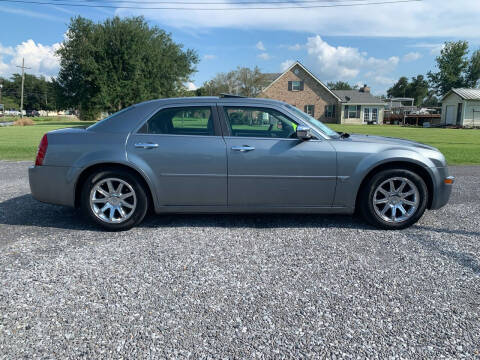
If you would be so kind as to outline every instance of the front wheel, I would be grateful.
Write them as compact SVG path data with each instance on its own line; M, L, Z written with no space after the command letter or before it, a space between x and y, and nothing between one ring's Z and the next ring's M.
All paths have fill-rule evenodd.
M361 191L358 205L361 213L365 220L377 227L385 229L403 229L408 227L417 222L421 217L426 209L428 196L428 189L423 179L418 175L412 171L400 169L392 169L382 171L374 175L368 182Z
M98 224L107 229L116 231L127 230L141 222L146 214L148 206L148 199L144 189L141 183L136 176L126 171L118 169L119 170L108 170L95 173L89 176L83 185L81 199L82 209L86 216Z

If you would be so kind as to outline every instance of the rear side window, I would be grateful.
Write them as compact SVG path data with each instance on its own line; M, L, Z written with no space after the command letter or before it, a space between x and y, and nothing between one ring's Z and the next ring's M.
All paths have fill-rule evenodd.
M149 134L161 134L184 135L194 135L211 136L215 135L213 117L211 107L177 107L160 110L141 127L138 133Z

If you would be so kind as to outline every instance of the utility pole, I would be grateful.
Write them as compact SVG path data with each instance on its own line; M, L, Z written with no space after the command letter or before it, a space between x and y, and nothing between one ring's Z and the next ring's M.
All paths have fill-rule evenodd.
M17 66L17 67L22 69L22 74L21 93L21 107L20 109L22 119L23 117L23 108L24 90L24 83L25 73L25 69L31 69L25 66L24 58L22 58L22 66Z

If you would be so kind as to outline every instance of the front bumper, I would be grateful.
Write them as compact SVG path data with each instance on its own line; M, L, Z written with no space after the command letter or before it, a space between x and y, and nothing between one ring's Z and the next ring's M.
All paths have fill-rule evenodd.
M434 172L434 188L432 200L430 208L433 210L438 209L446 205L450 198L455 178L449 175L448 171L448 167L438 167L432 169ZM449 179L451 181L445 181Z
M34 198L42 202L60 205L70 206L74 207L75 190L70 167L42 166L32 166L28 168L29 181L31 192Z

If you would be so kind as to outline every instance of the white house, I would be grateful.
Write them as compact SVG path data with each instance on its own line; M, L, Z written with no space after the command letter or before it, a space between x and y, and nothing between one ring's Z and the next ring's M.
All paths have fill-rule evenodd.
M442 113L441 124L463 126L480 126L480 89L470 89L461 88L450 90L442 99Z

